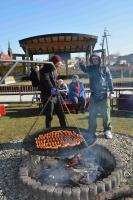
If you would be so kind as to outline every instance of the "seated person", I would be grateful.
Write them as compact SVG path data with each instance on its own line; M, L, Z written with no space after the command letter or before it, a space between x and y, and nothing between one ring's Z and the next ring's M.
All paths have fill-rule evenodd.
M66 83L64 83L62 79L60 79L57 81L58 87L59 90L63 90L65 91L60 91L60 93L64 100L65 99L66 99L68 95L68 88Z
M79 82L79 78L78 75L73 75L72 80L72 81L69 85L69 99L75 104L76 108L76 112L77 114L80 107L83 114L85 111L85 92L83 83L80 80Z

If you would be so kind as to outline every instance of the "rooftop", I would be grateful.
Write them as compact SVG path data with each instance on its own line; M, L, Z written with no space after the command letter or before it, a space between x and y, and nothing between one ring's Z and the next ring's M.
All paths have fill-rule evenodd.
M90 52L93 50L95 45L97 41L97 36L90 35L86 34L72 33L54 33L56 34L52 34L40 35L31 37L20 40L19 41L20 45L26 54L27 50L29 54L34 55L44 54L59 53L67 53L86 52Z

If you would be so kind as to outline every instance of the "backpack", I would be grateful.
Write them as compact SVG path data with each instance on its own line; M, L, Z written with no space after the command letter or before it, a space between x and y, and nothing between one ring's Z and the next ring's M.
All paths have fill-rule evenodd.
M30 75L30 77L29 77L32 83L33 88L34 87L38 87L40 84L39 75L39 71L37 71L34 69L32 69Z

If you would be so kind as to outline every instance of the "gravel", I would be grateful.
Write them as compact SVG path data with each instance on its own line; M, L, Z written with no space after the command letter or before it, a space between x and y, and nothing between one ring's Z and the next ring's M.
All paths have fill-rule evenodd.
M11 143L4 144L0 144L0 200L29 200L28 197L27 192L22 190L21 192L21 188L19 185L19 181L18 174L19 168L22 158L22 157L26 155L26 153L22 148L22 142L20 139L19 141L15 141ZM105 145L106 146L113 150L118 155L124 166L124 178L121 184L122 185L133 185L133 137L128 136L123 134L115 133L112 140L108 140L104 138L103 133L97 133L97 139L96 143Z

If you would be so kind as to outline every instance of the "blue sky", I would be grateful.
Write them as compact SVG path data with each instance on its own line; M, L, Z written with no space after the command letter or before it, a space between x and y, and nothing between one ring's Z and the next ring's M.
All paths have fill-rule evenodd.
M23 51L19 45L19 40L25 38L33 36L45 34L69 32L76 33L81 33L94 35L98 36L98 42L95 48L96 49L100 48L100 44L101 42L104 29L106 27L108 31L111 36L108 37L109 49L110 53L119 53L122 55L126 54L133 53L133 0L94 0L96 1L88 0L24 0L5 0L0 2L0 48L3 52L7 53L7 45L9 40L14 53L23 53Z

